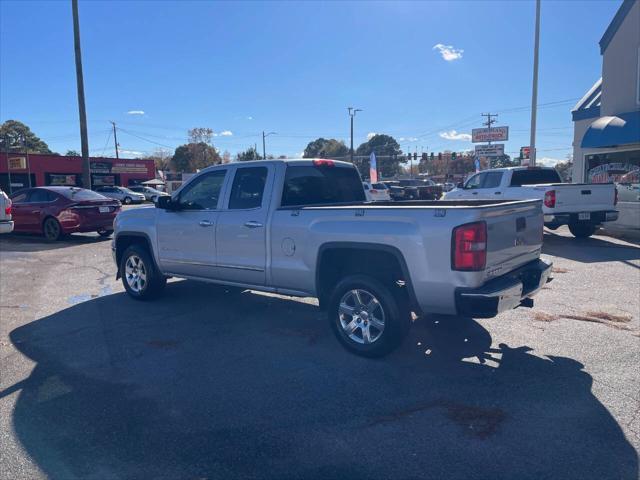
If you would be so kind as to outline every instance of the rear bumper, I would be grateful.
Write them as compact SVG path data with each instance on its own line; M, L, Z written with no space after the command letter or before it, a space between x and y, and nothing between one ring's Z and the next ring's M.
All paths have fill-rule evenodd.
M14 227L14 222L12 221L1 221L0 224L0 234L3 233L10 233L13 231Z
M614 221L618 219L619 212L615 210L610 210L606 211L601 211L589 212L590 216L589 220L579 220L579 212L571 213L564 213L544 214L544 222L546 226L555 226L566 225L571 223L586 222L593 224L598 224L611 221Z
M491 318L504 311L518 307L527 299L536 294L550 279L552 264L539 259L523 266L505 275L490 281L481 287L476 289L457 288L455 293L456 303L456 310L458 315L480 318Z

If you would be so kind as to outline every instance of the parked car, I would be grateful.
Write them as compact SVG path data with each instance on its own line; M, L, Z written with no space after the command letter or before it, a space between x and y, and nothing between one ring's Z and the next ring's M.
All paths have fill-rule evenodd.
M577 184L563 183L559 174L553 167L512 167L486 170L470 177L461 188L457 188L445 194L445 200L464 199L493 200L500 197L506 200L537 199L543 200L543 207L545 226L554 230L563 225L568 225L570 231L576 238L585 238L591 236L602 223L617 220L619 212L614 209L617 203L617 191L614 184Z
M442 187L435 184L432 180L412 179L404 179L399 181L399 185L405 190L405 199L410 200L436 200L440 198L443 192Z
M128 188L130 190L143 195L147 201L151 201L155 203L160 196L168 196L169 194L153 188L146 186L133 186Z
M12 219L12 201L8 197L4 191L0 187L0 233L9 233L13 231L14 227L14 222Z
M124 204L141 203L145 201L145 195L141 193L135 192L128 188L116 186L102 186L95 189L96 192L106 197L118 200Z
M443 191L446 192L453 190L456 186L454 183L450 182L445 182L443 185Z
M43 234L48 241L56 241L63 235L78 232L88 232L95 231L101 236L110 236L113 232L113 221L120 209L120 202L105 197L93 191L75 187L50 186L24 189L16 193L11 197L14 228L16 232Z
M318 298L339 341L348 349L363 356L381 356L400 344L411 324L411 312L491 317L520 305L533 306L531 298L547 281L552 265L541 260L543 218L540 201L416 202L409 205L381 206L366 202L359 173L351 163L322 159L241 162L205 168L169 197L160 197L155 209L130 209L117 215L112 250L118 273L128 294L135 299L146 300L161 294L169 275L287 295Z
M372 184L367 182L363 182L364 192L365 190L365 196L368 201L389 201L391 200L389 191L388 187L384 183L380 182Z
M384 181L383 183L388 187L391 200L397 201L405 199L405 192L404 188L400 187L398 181Z

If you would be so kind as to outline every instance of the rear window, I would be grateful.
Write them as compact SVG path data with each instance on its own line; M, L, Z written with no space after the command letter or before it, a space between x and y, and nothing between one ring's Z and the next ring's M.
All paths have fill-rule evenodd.
M72 188L67 190L59 191L60 194L69 199L76 201L99 200L105 200L106 198L98 193L87 189Z
M387 189L387 186L383 183L374 183L372 186L372 188L376 189L383 190Z
M365 201L364 190L358 173L355 168L314 166L289 166L286 171L285 180L281 205L284 207L289 206L317 205L356 202Z
M558 173L555 169L529 169L527 170L517 170L513 171L511 182L510 186L534 185L538 184L563 183Z

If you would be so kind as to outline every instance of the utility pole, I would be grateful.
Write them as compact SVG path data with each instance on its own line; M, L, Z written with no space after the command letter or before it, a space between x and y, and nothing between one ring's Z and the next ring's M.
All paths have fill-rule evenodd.
M537 110L538 73L539 47L540 19L540 10L541 4L540 0L536 0L536 11L535 28L534 51L533 74L531 118L530 143L530 165L535 167L536 161L536 132Z
M265 134L265 131L262 132L263 153L263 160L266 160L266 143L265 141L266 137L270 136L271 135L276 134L276 132L270 132Z
M362 109L358 109L353 107L348 107L348 113L350 117L350 159L351 163L353 163L354 151L353 144L354 122L354 118L357 112L362 111Z
M487 117L487 121L482 124L487 126L489 131L489 135L490 135L491 129L491 125L496 122L497 114L486 113L485 115L484 113L480 116ZM494 158L492 157L488 157L489 163L489 168L491 168L491 158ZM487 143L491 146L491 140L489 139Z
M117 141L116 124L116 123L112 121L109 123L112 123L113 127L113 134L114 138L115 150L116 159L119 159L119 152L118 148L119 146Z
M28 183L30 189L32 187L31 176L28 147L26 140L26 136L27 135L23 134L22 137L23 146L25 153L28 175Z
M87 131L87 125L82 64L79 23L78 8L78 4L77 0L72 0L73 27L74 31L74 44L78 102L81 140L82 164L82 182L84 188L91 189L91 178L89 160L89 151Z

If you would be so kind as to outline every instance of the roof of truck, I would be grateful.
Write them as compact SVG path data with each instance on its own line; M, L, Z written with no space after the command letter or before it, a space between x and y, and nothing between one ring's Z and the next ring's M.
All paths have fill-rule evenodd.
M229 163L210 166L200 171L235 165L250 166L255 165L276 164L281 163L289 165L313 165L317 163L333 164L334 166L347 167L355 167L352 163L344 161L330 159L312 158L294 158L290 159L270 159L262 160L240 161L236 161Z

